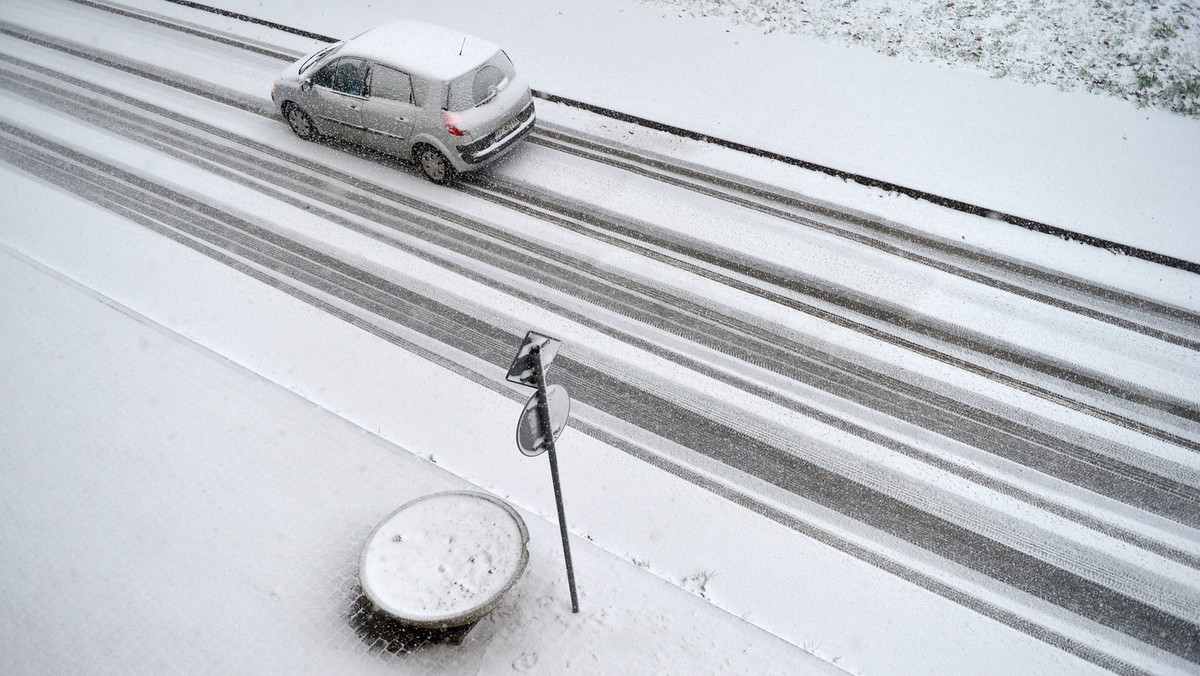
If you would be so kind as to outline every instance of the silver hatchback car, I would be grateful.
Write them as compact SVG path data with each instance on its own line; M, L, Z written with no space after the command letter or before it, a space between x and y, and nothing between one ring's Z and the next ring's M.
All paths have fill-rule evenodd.
M534 128L535 113L530 88L501 49L487 41L450 29L414 21L393 21L346 41L333 44L288 66L274 84L271 95L280 113L299 137L312 140L326 134L416 162L429 179L440 184L451 182L458 173L476 170L498 159Z

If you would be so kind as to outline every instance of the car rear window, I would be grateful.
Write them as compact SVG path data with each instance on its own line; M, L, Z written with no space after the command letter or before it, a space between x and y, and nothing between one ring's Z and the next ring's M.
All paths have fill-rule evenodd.
M458 77L450 83L447 94L447 110L454 111L466 110L484 103L496 92L504 88L516 75L514 65L504 52L500 51L481 66Z

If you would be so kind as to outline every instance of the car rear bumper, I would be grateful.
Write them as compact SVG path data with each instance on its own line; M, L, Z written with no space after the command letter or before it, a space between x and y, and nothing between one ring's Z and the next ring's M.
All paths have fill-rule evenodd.
M518 127L502 138L496 140L490 136L470 144L455 147L462 161L470 165L476 165L487 162L498 157L518 141L533 130L536 117L532 101L516 118L522 120Z

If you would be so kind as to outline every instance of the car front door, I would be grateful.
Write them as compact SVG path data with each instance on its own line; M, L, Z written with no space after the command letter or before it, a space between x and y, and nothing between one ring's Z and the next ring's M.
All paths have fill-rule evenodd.
M364 134L362 115L367 72L367 63L361 59L341 58L325 66L312 77L312 102L310 106L319 126L323 131L355 141L361 141Z
M414 101L412 81L409 75L397 69L372 63L370 69L367 98L362 107L362 124L368 135L368 144L385 152L403 156L407 156L407 146L418 110Z

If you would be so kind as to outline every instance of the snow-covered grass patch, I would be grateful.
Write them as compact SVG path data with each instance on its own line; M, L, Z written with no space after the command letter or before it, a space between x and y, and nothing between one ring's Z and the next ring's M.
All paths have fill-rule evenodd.
M1009 77L1032 83L1049 83L1065 90L1104 92L1138 103L1200 117L1200 4L1183 0L1163 0L1152 3L1139 0L940 0L932 2L897 2L893 0L845 0L807 3L802 0L642 0L678 8L693 16L716 16L763 28L766 33L781 31L868 47L886 55L984 69L996 77Z

